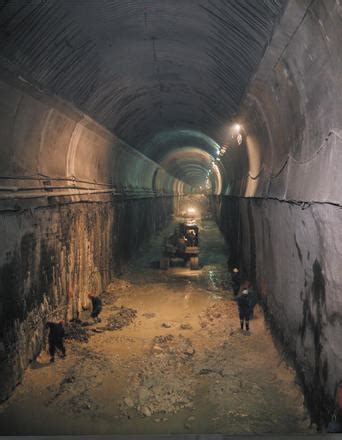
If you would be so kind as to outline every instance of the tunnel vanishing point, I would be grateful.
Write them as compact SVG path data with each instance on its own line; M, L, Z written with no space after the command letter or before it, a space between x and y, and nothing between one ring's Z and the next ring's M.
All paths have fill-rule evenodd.
M42 322L47 317L69 319L76 318L89 293L99 294L114 274L119 272L143 241L166 225L180 200L187 194L206 192L230 250L230 261L240 267L256 285L275 333L295 363L313 419L319 424L327 424L336 409L339 384L342 379L342 210L342 93L342 5L340 0L162 0L0 0L0 400L6 400L22 378L25 369L42 349Z

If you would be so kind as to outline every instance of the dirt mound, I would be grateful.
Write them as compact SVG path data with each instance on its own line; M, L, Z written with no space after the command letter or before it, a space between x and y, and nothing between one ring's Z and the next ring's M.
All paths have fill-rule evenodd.
M110 292L104 291L101 295L102 304L105 305L113 305L118 299L118 295L115 295L114 292Z
M81 322L73 321L68 323L65 327L65 335L66 339L79 341L80 342L88 342L89 340L90 334L89 330L87 330Z
M137 310L121 306L116 313L110 316L107 321L106 329L111 331L120 329L129 325L133 322L137 315Z

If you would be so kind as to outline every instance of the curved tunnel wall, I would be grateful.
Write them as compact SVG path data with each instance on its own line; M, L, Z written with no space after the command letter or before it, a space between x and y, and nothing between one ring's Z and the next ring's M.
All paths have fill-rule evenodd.
M27 180L31 179L30 187L32 191L41 187L42 183L39 177L46 178L50 190L57 190L58 186L67 190L82 189L82 185L105 191L106 186L112 190L143 191L147 192L156 191L169 195L173 194L175 179L157 164L126 144L85 115L77 111L67 104L56 98L50 98L28 86L1 81L1 125L2 141L0 169L3 191L16 187L23 190L27 187ZM158 179L153 180L153 175L158 170Z
M122 265L148 236L163 227L168 220L178 197L189 190L188 186L169 174L157 164L123 142L86 116L58 98L48 96L24 82L11 79L5 72L0 84L0 234L1 238L0 273L0 399L6 398L20 379L26 366L41 351L43 340L43 326L47 319L75 319L87 301L87 294L100 294L114 274L120 272Z
M219 165L223 195L217 198L221 226L231 243L232 257L258 285L276 327L294 355L308 393L314 417L327 420L336 397L336 384L341 378L341 350L336 337L341 331L341 301L337 292L341 284L337 263L340 253L339 163L340 145L341 98L338 94L340 66L341 12L339 2L331 0L251 1L151 2L147 5L139 1L89 2L87 9L82 0L50 2L15 0L1 4L0 20L2 41L0 63L6 71L0 105L4 123L1 128L4 140L0 152L4 171L12 170L14 179L2 179L1 222L4 237L1 276L1 317L7 317L1 330L0 359L4 375L13 379L0 392L5 396L18 379L28 361L39 349L42 334L36 332L41 318L47 312L76 315L88 290L99 292L112 272L139 244L142 230L152 232L164 224L172 206L171 198L162 196L190 191L188 186L167 172L180 166L191 182L207 168L202 160L194 167L188 160L166 170L148 160L83 114L53 96L57 94L154 160L162 161L166 154L178 147L199 147L211 154L210 143L155 142L157 133L192 131L229 146ZM243 127L243 142L239 146L227 129L285 6L286 10L248 90L237 118ZM19 86L12 78L24 77ZM318 402L327 402L325 412Z
M341 195L342 175L340 171L342 144L342 99L339 93L342 67L341 45L342 37L342 10L338 1L290 1L270 45L250 86L236 119L243 127L243 144L240 149L232 148L225 159L237 155L238 171L229 174L227 197L222 197L218 202L221 226L231 244L232 263L241 265L246 276L255 280L267 307L272 323L293 357L305 388L309 406L316 423L328 423L337 405L337 385L342 379L342 348L340 341L342 330L342 279L340 267L342 243L342 231Z

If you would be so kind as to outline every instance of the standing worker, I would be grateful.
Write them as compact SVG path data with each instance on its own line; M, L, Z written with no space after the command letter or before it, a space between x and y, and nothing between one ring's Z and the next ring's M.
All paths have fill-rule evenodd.
M89 294L88 297L91 301L92 305L92 309L91 316L94 320L96 322L101 322L101 320L99 317L99 315L102 310L102 302L100 298L96 296L92 295Z
M245 288L237 299L238 307L240 322L241 330L243 330L244 324L245 322L245 327L247 332L249 332L249 328L250 308L250 302L248 294L248 290L249 289Z
M64 329L63 321L59 321L58 323L50 322L46 322L45 328L49 328L48 342L49 346L50 362L54 362L55 358L56 349L62 351L62 358L65 358L66 352L64 345L65 330Z
M237 295L240 289L241 280L239 268L234 267L232 274L232 286L235 297Z

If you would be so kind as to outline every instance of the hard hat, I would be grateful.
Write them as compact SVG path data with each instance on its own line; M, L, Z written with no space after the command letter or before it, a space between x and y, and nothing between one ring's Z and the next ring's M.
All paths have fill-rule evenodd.
M245 288L242 292L242 294L246 295L247 293L248 295L248 290L246 289Z
M239 272L239 269L238 268L234 268L233 271L235 273Z

